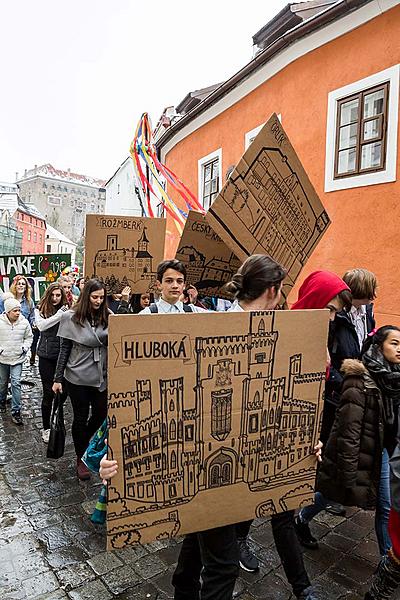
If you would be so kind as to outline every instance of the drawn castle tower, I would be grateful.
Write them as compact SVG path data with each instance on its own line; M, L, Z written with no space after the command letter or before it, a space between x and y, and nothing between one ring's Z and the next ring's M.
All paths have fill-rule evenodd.
M275 357L275 351L279 334L274 329L274 318L275 312L266 313L252 313L250 322L248 372L244 384L242 407L242 432L240 448L240 454L242 458L243 476L244 481L251 482L259 479L259 467L258 460L262 451L267 451L276 440L277 428L279 424L284 391L284 382L280 380L273 380L273 368Z
M135 264L136 272L140 277L146 274L152 272L152 262L153 256L148 252L149 241L146 234L146 227L144 227L142 234L138 241L137 253L135 259L136 259Z

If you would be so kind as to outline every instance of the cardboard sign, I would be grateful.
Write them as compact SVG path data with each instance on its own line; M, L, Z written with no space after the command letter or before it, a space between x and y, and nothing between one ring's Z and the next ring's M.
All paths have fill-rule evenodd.
M108 406L110 458L118 459L119 471L109 484L107 511L108 550L165 538L274 514L311 503L313 498L316 463L313 449L319 438L325 376L328 310L309 311L276 311L126 316L111 315L109 329L109 397Z
M288 271L283 290L285 299L306 262L330 223L329 218L275 113L267 122L243 156L225 185L206 215L207 220L215 231L242 261L252 254L261 253L267 254L283 265Z
M195 211L190 211L182 235L175 258L184 263L187 271L187 283L195 286L200 294L207 296L216 296L226 298L231 298L230 294L224 292L223 286L230 281L239 268L241 263L229 248L213 230L202 214Z
M0 288L2 292L8 292L15 275L24 275L28 280L32 289L34 302L38 302L49 284L55 282L62 272L67 266L71 266L71 255L67 254L38 254L36 255L13 255L0 257Z
M163 260L165 239L166 219L154 218L102 215L87 215L86 220L85 249L85 264L84 268L85 276L98 278L105 282L108 294L118 293L127 285L131 286L132 293L146 293L155 291L156 274L157 265Z

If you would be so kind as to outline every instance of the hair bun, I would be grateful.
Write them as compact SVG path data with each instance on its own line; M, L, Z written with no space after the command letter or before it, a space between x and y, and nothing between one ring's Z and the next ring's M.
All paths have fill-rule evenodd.
M233 294L237 294L239 292L243 289L243 277L240 273L236 273L233 277L232 279L226 286L227 291L228 291Z

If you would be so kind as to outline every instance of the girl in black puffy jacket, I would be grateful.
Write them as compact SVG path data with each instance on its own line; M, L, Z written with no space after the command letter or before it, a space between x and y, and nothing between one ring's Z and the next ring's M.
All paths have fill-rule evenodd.
M63 314L69 308L65 292L59 283L53 283L46 290L39 304L38 309L35 309L35 323L40 332L40 337L37 352L39 359L39 371L42 383L43 391L42 406L41 404L43 425L42 434L43 443L48 443L50 431L50 421L53 397L52 385L60 347L60 341L57 335L60 321Z

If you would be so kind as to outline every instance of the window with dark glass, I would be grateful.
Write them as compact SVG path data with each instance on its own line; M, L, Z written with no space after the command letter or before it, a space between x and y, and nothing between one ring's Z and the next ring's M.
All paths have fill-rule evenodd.
M335 158L335 178L346 177L385 169L387 112L389 82L381 85L358 93L338 101Z
M202 174L203 178L202 185L202 192L203 206L207 211L217 196L219 189L219 159L217 158L209 162L204 164L202 168Z

